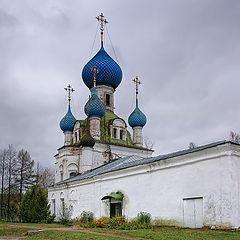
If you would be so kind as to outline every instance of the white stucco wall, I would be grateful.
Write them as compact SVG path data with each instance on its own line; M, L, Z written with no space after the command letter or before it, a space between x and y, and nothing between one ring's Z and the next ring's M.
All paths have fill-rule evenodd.
M106 155L107 148L106 144L99 143L95 143L94 147L92 152L87 148L67 146L59 149L57 155L55 155L56 160L55 165L55 182L61 181L61 173L60 166L63 166L63 180L69 178L70 172L68 166L72 164L76 165L78 170L77 173L81 173L88 170L95 168L108 162L109 160L107 153ZM143 157L149 157L152 155L152 151L134 148L126 147L115 145L110 145L111 152L114 158L135 155Z
M93 178L82 181L77 181L67 185L56 186L49 189L49 201L54 193L57 205L58 204L61 191L64 192L66 203L71 204L68 199L69 191L75 190L76 199L73 208L73 218L79 216L82 211L92 211L97 218L103 216L109 216L109 211L108 200L101 201L102 197L112 192L120 191L124 194L123 205L123 214L129 218L134 218L141 211L150 212L153 218L160 218L168 220L173 220L180 225L184 226L184 209L183 202L187 200L196 198L201 200L203 205L203 225L215 225L239 227L239 211L240 179L239 175L240 169L240 159L239 155L240 147L232 144L225 144L219 146L180 156L163 160L157 162L97 176Z

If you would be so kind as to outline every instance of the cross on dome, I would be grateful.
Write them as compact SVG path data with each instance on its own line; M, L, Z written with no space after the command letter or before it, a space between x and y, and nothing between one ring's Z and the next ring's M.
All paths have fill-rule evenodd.
M64 88L68 94L68 99L69 105L70 107L71 96L71 92L76 91L71 87L70 83L66 88Z
M104 25L108 23L108 22L104 16L102 12L98 17L95 18L99 21L97 22L100 22L101 38L101 42L103 42L103 35L104 29Z
M136 77L136 78L132 80L135 84L136 88L136 99L138 99L138 87L141 83L142 84L139 80L137 76Z
M144 127L147 121L145 114L139 109L138 104L138 88L140 84L142 84L139 80L137 76L136 78L132 80L135 84L136 90L136 106L135 110L131 113L128 119L128 122L129 124L132 128L137 127Z

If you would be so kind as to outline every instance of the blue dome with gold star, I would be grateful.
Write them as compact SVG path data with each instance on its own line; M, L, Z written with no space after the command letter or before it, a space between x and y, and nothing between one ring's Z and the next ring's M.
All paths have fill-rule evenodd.
M137 105L135 109L133 112L132 112L128 119L128 121L129 125L133 128L134 127L144 127L147 121L145 114L143 113L142 112L138 107Z
M122 78L122 71L120 67L108 54L104 49L103 44L102 42L101 47L101 48L98 52L84 67L82 71L82 78L86 86L90 89L93 87L93 72L89 68L95 65L100 70L97 74L97 81L96 85L106 85L112 87L116 89L121 82Z
M88 117L98 117L100 118L104 116L105 112L105 107L104 103L100 100L95 91L95 88L94 91L91 97L85 105L84 109L85 113Z
M70 106L68 107L68 111L67 113L62 119L60 122L60 127L63 132L72 132L73 130L74 125L76 121L76 120L71 111Z

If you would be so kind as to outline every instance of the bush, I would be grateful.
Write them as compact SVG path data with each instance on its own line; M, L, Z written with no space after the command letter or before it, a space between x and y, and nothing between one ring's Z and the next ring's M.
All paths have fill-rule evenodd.
M150 224L151 219L151 215L149 213L145 213L143 212L139 213L137 218L133 220L129 221L126 220L125 216L115 217L111 218L103 217L96 220L93 219L95 218L89 218L92 220L88 221L88 212L83 211L80 218L76 218L73 222L74 225L77 225L82 227L91 228L105 228L116 229L127 230L148 229L152 229L154 225Z
M96 227L105 228L118 229L125 224L127 224L127 222L124 216L119 216L121 217L117 217L109 218L103 217L97 220L92 222L93 223L88 226L90 227Z
M93 212L87 211L83 211L80 216L80 221L82 221L84 223L88 223L93 222L94 218L94 216Z
M63 203L60 210L59 215L60 215L59 219L59 223L65 225L70 225L68 226L72 225L71 220L72 211L72 207L70 205L69 207L64 203Z
M138 212L137 219L138 223L143 224L149 224L151 221L151 214L146 212L140 212L139 214Z
M45 222L48 224L49 224L53 223L56 217L56 215L54 214L52 215L50 215L47 217Z

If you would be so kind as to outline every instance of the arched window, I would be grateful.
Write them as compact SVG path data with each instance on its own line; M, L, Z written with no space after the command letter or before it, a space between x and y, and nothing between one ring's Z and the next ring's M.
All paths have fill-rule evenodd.
M81 132L82 131L78 130L78 134L79 140L80 141L81 136Z
M123 140L123 130L120 130L120 140Z
M50 200L52 201L51 205L52 209L52 212L55 216L56 212L56 204L55 199Z
M112 139L117 139L121 140L126 141L127 136L126 125L126 124L123 119L115 118L111 126L110 127L111 131L111 135Z
M110 95L108 94L106 94L106 106L110 106Z
M75 172L71 172L70 174L70 178L73 177L74 177L78 174Z
M75 142L77 142L78 141L77 136L77 132L75 132Z
M117 138L117 129L115 128L113 128L113 137L116 138Z

